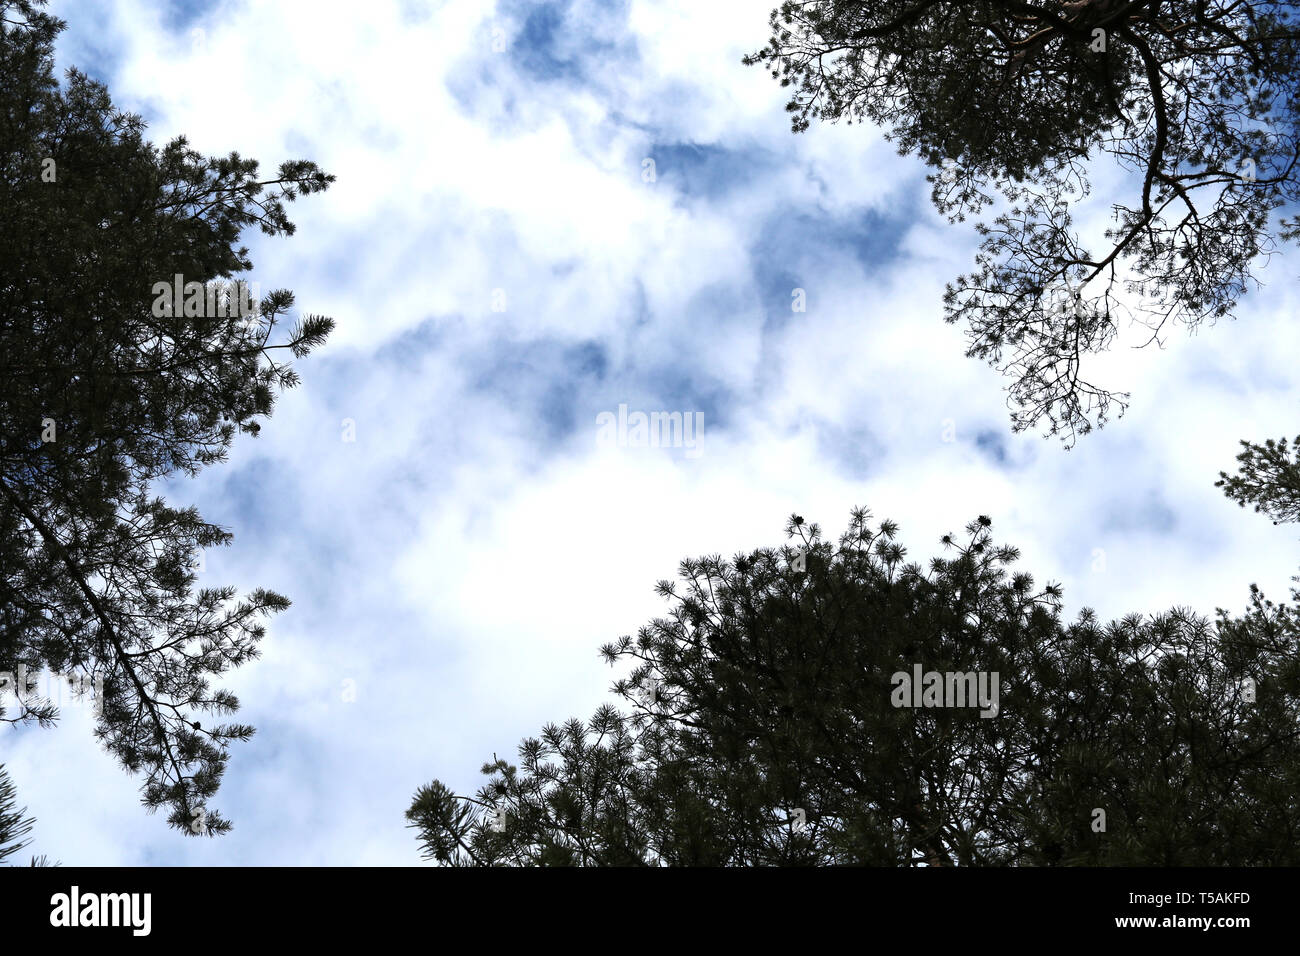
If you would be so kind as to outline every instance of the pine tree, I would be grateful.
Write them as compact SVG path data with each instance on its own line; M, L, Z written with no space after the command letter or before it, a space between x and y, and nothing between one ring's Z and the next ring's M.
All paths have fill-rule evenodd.
M298 381L286 355L300 358L326 339L333 320L311 315L284 327L294 300L289 290L273 290L258 302L240 302L235 278L253 267L239 234L252 225L271 236L294 234L284 203L325 190L334 179L308 161L285 162L273 178L260 179L256 162L238 155L206 159L179 137L159 149L145 139L142 118L115 109L105 87L73 69L62 87L53 76L53 44L64 23L42 11L43 0L0 1L0 336L0 672L48 671L83 681L96 695L97 736L128 772L143 774L143 801L150 810L166 806L170 824L188 834L225 832L231 824L205 803L217 791L232 741L248 739L254 728L222 720L239 706L234 694L212 685L219 675L256 657L266 616L289 606L287 598L262 588L236 600L234 587L195 587L199 550L226 545L232 535L189 508L172 508L149 491L155 481L223 461L237 431L255 436L278 391ZM41 700L20 699L17 720L48 721L56 712ZM190 285L182 301L159 296L179 275Z
M1236 457L1240 463L1239 474L1232 477L1222 471L1216 486L1224 488L1224 494L1244 507L1252 503L1255 511L1264 513L1273 519L1275 524L1300 521L1300 435L1289 445L1285 437L1277 441L1268 438L1263 445L1242 440L1243 451Z
M438 780L419 789L406 815L427 857L445 865L1270 865L1300 863L1300 733L1300 664L1294 652L1300 628L1296 607L1274 605L1253 589L1248 613L1209 620L1182 609L1103 624L1086 609L1073 624L1062 621L1060 585L1035 586L1032 575L1011 570L1017 549L992 543L989 518L982 515L925 567L908 562L895 525L858 510L836 548L821 539L819 527L791 517L786 547L682 562L679 583L659 582L672 613L602 649L606 661L628 667L613 689L626 707L602 706L590 720L549 725L520 745L518 766L497 758L482 768L488 780L474 797L459 796ZM949 696L942 706L913 707L898 690L917 666L932 673L998 675L996 711Z
M767 67L792 93L788 106L796 132L816 121L873 121L900 147L943 171L932 176L934 203L955 222L1002 200L1003 212L977 227L983 239L974 272L949 284L945 297L946 321L967 323L970 355L986 360L1009 376L1015 430L1042 425L1069 443L1126 406L1127 394L1102 388L1083 377L1083 358L1109 347L1127 310L1119 294L1126 288L1140 302L1138 314L1157 342L1177 323L1193 327L1226 316L1253 280L1252 265L1280 239L1300 238L1300 217L1269 225L1272 212L1300 198L1300 43L1293 5L1282 0L1209 0L1195 4L1088 0L1027 5L1016 0L883 0L867 4L842 0L787 1L772 13L770 43L744 61ZM1096 253L1084 247L1070 217L1075 203L1089 193L1089 162L1104 156L1137 179L1132 195L1113 197L1113 225Z
M27 846L29 841L23 839L31 831L35 820L25 816L26 810L17 808L16 804L17 796L11 780L5 770L4 765L0 763L0 864Z

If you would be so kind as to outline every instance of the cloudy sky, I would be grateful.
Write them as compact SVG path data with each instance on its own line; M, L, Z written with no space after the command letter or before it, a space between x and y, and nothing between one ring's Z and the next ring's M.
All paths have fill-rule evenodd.
M1297 256L1278 257L1232 320L1142 351L1137 328L1088 369L1099 381L1133 392L1129 414L1065 452L1055 439L1011 434L1000 375L964 354L963 330L942 323L943 283L971 267L976 237L969 224L950 226L929 207L925 168L864 127L823 127L793 136L777 83L739 60L766 41L769 0L570 2L250 0L218 3L55 0L49 9L69 22L57 59L106 82L118 106L144 115L157 144L183 132L202 153L256 156L268 172L285 159L309 158L339 177L333 189L289 207L299 233L290 239L247 235L261 289L292 288L301 309L338 320L329 344L299 365L304 384L284 397L259 439L239 439L229 463L165 491L235 533L234 546L207 556L204 583L273 587L295 602L271 623L262 658L228 679L258 735L236 746L217 805L236 828L217 840L186 839L140 807L138 786L92 740L88 715L68 708L58 729L3 730L3 758L37 824L33 849L69 864L419 864L418 847L402 816L415 788L435 776L463 793L479 786L478 768L551 720L590 715L616 677L596 650L667 610L652 588L686 557L784 544L784 520L797 511L837 538L855 504L898 521L912 557L926 561L944 534L987 512L998 540L1020 546L1024 570L1064 583L1067 616L1088 605L1107 617L1181 606L1242 609L1250 581L1283 598L1300 558L1295 532L1241 510L1212 487L1243 439L1294 434L1300 402ZM702 414L699 453L601 444L596 418L619 409ZM1080 222L1104 227L1105 198Z

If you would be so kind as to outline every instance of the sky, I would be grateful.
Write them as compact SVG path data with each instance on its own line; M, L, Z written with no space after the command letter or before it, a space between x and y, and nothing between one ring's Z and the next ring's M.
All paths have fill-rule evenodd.
M298 364L303 384L283 396L259 438L237 438L228 462L160 490L235 534L232 546L206 554L201 584L274 588L294 603L270 622L261 658L225 678L258 734L233 749L216 807L236 825L226 837L189 840L140 806L139 784L95 744L88 711L67 707L57 728L0 729L0 755L36 822L31 850L70 865L425 865L403 815L417 787L436 777L462 794L477 790L480 766L553 721L590 716L623 671L601 662L597 649L670 610L652 589L686 558L783 545L785 520L796 512L837 540L854 505L898 522L910 557L924 563L977 514L992 516L994 540L1021 548L1020 569L1064 585L1064 616L1244 609L1250 582L1283 599L1300 560L1295 531L1238 508L1213 486L1246 439L1293 435L1300 405L1297 256L1294 249L1265 265L1234 318L1141 350L1139 326L1086 368L1100 382L1132 392L1129 413L1067 449L1037 433L1011 433L1002 376L965 353L963 328L942 322L943 284L971 270L978 239L970 223L951 225L930 207L926 168L867 126L820 126L792 135L781 87L740 57L766 44L770 0L568 2L253 0L208 3L54 0L48 9L69 22L56 50L59 71L74 66L107 84L117 106L142 114L157 145L183 133L203 154L255 156L269 174L284 160L308 158L339 178L330 190L290 205L296 236L244 235L261 289L291 288L299 310L337 320L329 343ZM684 414L700 424L694 450L603 441L597 418L620 410ZM1107 191L1126 184L1103 165L1093 203L1077 214L1085 233L1106 227Z

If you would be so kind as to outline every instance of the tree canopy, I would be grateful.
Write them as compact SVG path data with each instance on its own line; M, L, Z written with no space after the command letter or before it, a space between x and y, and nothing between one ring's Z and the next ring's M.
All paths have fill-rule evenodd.
M1084 357L1109 348L1125 315L1147 324L1155 342L1174 324L1194 326L1226 316L1254 280L1251 268L1282 239L1300 238L1300 218L1273 220L1273 213L1300 197L1300 41L1293 5L1279 0L1206 0L1177 4L1153 0L1063 0L1059 2L902 0L862 3L845 0L789 0L771 14L771 40L745 62L766 66L792 93L788 106L796 132L816 121L873 121L905 152L915 152L943 172L932 176L934 203L955 222L997 203L997 217L977 226L982 239L975 271L948 284L944 318L968 327L968 355L989 361L1010 377L1009 402L1016 431L1040 425L1069 443L1125 408L1127 395L1094 384L1084 376ZM1112 198L1113 222L1100 249L1088 249L1076 231L1071 213L1090 190L1091 161L1103 155L1119 166L1132 193Z
M294 234L284 204L327 188L334 179L308 161L285 162L272 178L259 178L257 162L239 155L205 159L180 136L159 149L146 140L142 117L115 109L104 86L71 69L63 86L53 75L53 43L65 24L29 0L0 1L0 333L0 672L48 670L96 688L97 736L128 771L142 774L145 806L169 808L169 823L187 833L223 833L231 824L204 804L218 789L231 741L249 738L252 727L222 720L238 708L236 696L211 684L215 678L255 657L267 614L289 607L286 597L260 588L237 600L234 587L195 587L200 550L226 545L232 535L189 508L172 508L149 491L154 482L172 474L189 475L224 459L236 433L258 434L259 420L271 414L277 391L298 381L288 356L299 358L324 341L334 322L307 315L285 327L294 296L283 288L232 309L233 278L253 268L240 233L254 224L269 236ZM18 713L8 721L53 720L55 707L20 687ZM174 284L198 292L160 306L158 287Z
M789 519L786 547L682 561L678 583L659 582L672 613L602 648L605 660L628 668L612 689L627 707L603 706L589 719L548 725L518 747L518 765L496 758L481 768L488 780L474 797L460 796L438 779L419 789L406 815L427 858L445 865L1256 865L1300 862L1300 660L1295 653L1300 624L1295 605L1277 605L1253 589L1246 613L1209 620L1182 609L1102 623L1087 609L1071 624L1061 618L1061 588L1013 569L1018 550L992 542L990 518L982 515L925 567L908 561L895 524L857 510L836 548L797 515ZM991 709L899 696L900 676L917 673L982 675L998 687Z

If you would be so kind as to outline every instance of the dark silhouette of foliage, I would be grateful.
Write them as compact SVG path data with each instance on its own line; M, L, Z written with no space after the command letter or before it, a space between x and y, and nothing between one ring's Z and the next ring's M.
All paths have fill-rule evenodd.
M1194 326L1226 316L1253 280L1252 264L1275 247L1270 215L1300 197L1300 41L1293 5L1277 0L1213 0L1176 4L1152 0L1075 0L1036 4L1015 1L884 0L872 3L813 0L783 3L772 15L770 43L745 61L765 66L794 92L788 105L796 132L815 121L874 121L905 152L914 152L944 172L932 176L934 203L955 222L1004 198L994 222L977 225L982 240L976 271L951 283L945 295L945 320L968 323L969 355L988 361L1010 377L1009 402L1016 431L1042 424L1069 444L1125 407L1127 394L1110 391L1083 378L1083 356L1109 348L1126 309L1121 290L1140 301L1139 316L1157 343L1172 323ZM1104 154L1133 176L1135 191L1125 202L1116 197L1104 249L1089 251L1074 230L1070 209L1090 191L1087 162ZM1300 218L1281 219L1275 234L1285 240L1300 237Z
M1296 608L1276 606L1252 588L1251 609L1238 619L1221 612L1214 623L1181 609L1102 624L1086 609L1072 625L1060 620L1061 589L1010 569L1019 552L993 543L987 515L971 522L963 539L945 535L946 557L910 564L894 524L857 509L837 548L821 539L819 527L794 515L786 528L792 546L682 562L679 584L659 583L672 614L602 649L606 661L631 667L612 689L629 707L602 706L590 720L549 725L519 746L519 766L497 759L481 768L489 779L475 797L460 797L437 780L419 790L406 815L427 857L445 865L1201 865L1294 864L1300 860L1300 722ZM968 706L905 708L892 701L893 674L924 671L999 674L999 709L988 718Z
M1267 439L1263 445L1242 441L1243 451L1236 457L1241 464L1238 475L1232 476L1222 472L1216 486L1223 488L1226 495L1244 507L1253 503L1255 511L1265 513L1273 519L1275 524L1300 521L1300 435L1289 447L1285 437L1278 441Z
M294 297L286 290L271 291L247 313L156 306L154 283L227 281L252 267L239 234L253 224L270 236L294 233L283 204L326 188L334 179L307 161L285 162L272 179L259 179L257 162L237 155L205 159L178 137L159 150L145 139L142 119L114 108L106 88L72 69L63 88L53 76L52 45L65 25L29 0L0 1L0 293L0 671L46 670L102 684L96 734L129 772L144 774L143 801L148 808L168 807L170 824L187 833L222 833L231 825L204 805L217 790L232 742L252 735L249 725L199 719L199 711L226 716L239 707L234 694L211 686L213 678L255 657L265 616L290 606L285 597L261 588L236 601L234 587L194 589L197 553L230 542L230 533L149 493L153 481L222 461L237 431L255 435L277 392L298 381L285 356L301 357L324 341L334 322L314 315L283 328ZM48 702L21 699L17 720L49 721L57 713Z
M26 810L16 808L16 793L11 780L5 770L3 764L0 764L0 864L27 846L29 841L24 839L34 826L34 820L25 816Z

